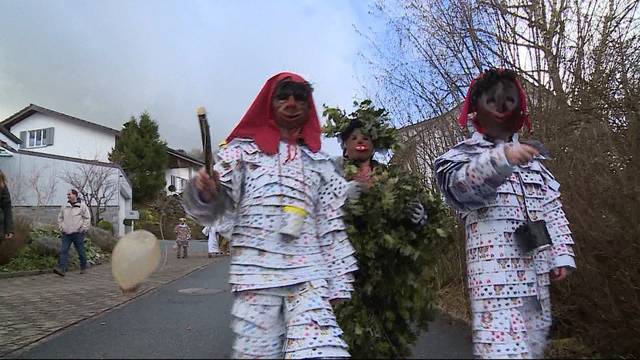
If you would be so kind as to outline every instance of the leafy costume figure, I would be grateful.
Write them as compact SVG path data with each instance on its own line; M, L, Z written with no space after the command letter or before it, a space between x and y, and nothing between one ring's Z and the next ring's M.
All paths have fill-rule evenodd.
M397 166L380 164L372 158L374 152L382 152L398 148L397 131L390 123L385 109L374 107L369 99L354 104L358 108L348 116L342 109L325 107L323 114L328 120L323 130L327 136L340 138L344 151L343 159L338 159L335 164L348 180L362 183L362 193L347 203L344 217L350 241L356 250L359 268L355 276L354 291L351 301L338 304L336 314L353 358L400 358L408 356L420 329L425 329L433 304L433 290L429 265L433 263L433 244L450 237L446 231L449 227L444 205L435 194L425 189L418 177Z

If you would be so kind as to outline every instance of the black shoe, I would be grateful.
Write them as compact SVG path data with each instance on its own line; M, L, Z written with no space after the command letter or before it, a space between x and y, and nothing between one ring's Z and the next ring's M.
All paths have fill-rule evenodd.
M66 276L65 275L65 272L56 267L56 268L53 269L53 272L58 275L62 277Z
M80 272L80 274L85 274L87 270L85 269L81 269Z

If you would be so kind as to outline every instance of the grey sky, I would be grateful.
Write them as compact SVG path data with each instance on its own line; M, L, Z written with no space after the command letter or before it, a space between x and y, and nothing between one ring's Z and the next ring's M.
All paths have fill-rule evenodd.
M267 0L245 1L89 0L0 0L0 118L5 118L31 103L118 129L132 116L147 110L160 126L160 133L171 147L189 150L200 146L195 110L200 105L207 107L215 143L225 137L243 114L268 77L280 71L296 71L314 84L316 105L320 108L323 103L350 109L354 96L361 96L361 86L357 79L366 70L357 54L366 41L354 31L353 26L366 27L369 20L366 11L368 1L322 0ZM335 143L329 143L327 150L336 152Z

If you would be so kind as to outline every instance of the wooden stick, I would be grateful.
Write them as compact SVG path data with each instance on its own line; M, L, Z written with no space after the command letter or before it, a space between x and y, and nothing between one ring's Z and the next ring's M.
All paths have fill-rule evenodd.
M197 114L200 126L202 143L205 163L205 168L209 176L213 176L213 159L211 142L210 135L210 130L206 114L206 109L203 107L199 107L197 110Z

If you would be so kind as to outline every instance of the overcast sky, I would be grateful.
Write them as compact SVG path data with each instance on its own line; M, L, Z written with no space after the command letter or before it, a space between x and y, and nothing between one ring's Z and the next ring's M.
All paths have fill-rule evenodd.
M366 11L370 0L235 0L231 1L205 0L87 0L0 0L0 118L4 119L31 103L117 129L132 116L147 110L160 126L160 133L170 147L188 150L201 146L195 109L202 105L207 108L215 144L225 137L241 117L264 83L272 75L281 71L297 72L313 83L317 108L324 103L349 109L354 98L363 96L359 79L366 77L366 68L357 54L367 41L355 32L354 27L366 28L372 20ZM331 141L325 149L335 154L337 146Z

